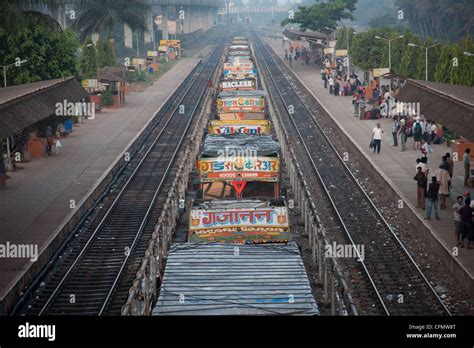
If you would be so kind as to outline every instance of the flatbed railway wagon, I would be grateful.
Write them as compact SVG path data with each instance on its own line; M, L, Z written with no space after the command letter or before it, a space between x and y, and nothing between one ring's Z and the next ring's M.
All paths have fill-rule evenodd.
M297 245L292 242L287 244L236 245L219 243L193 243L173 244L170 249L157 303L152 312L152 316L261 316L265 315L306 316L320 315L319 308L312 294L311 287Z
M283 200L257 200L220 200L195 203L190 213L188 243L173 244L170 249L157 303L152 312L153 316L190 315L202 316L217 315L319 315L319 309L313 296L311 288L299 250L295 243L289 242L290 232L287 209Z
M233 135L208 135L205 140L202 151L196 163L199 183L198 198L209 199L246 198L254 197L277 198L281 195L279 144L268 135L259 136L243 134Z

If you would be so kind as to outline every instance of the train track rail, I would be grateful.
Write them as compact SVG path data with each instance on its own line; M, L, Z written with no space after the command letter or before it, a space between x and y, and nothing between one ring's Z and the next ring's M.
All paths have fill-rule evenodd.
M208 82L216 68L223 53L224 46L222 40L217 44L208 61L199 65L170 99L163 109L155 117L155 121L140 150L132 156L128 165L116 180L116 183L96 208L88 217L75 236L64 248L58 259L36 288L29 291L31 300L18 312L30 315L119 315L121 307L126 300L130 286L140 266L142 258L150 239L166 198L167 190L177 169L173 166L182 148L196 115L200 110Z
M320 117L324 112L322 108L298 82L291 74L289 70L269 46L253 35L258 60L262 62L264 76L276 107L282 116L280 119L286 130L296 154L301 157L301 163L310 180L313 193L324 209L320 212L324 222L330 226L330 235L341 237L341 232L346 243L352 246L355 252L358 246L364 246L364 256L357 252L358 259L346 259L344 264L349 264L351 272L358 272L354 279L365 284L356 283L354 287L361 287L361 291L354 291L353 295L360 294L371 297L369 301L365 299L358 299L359 305L364 304L371 308L365 308L366 312L373 314L398 315L450 315L450 312L406 248L370 198L363 189L318 122L315 113Z

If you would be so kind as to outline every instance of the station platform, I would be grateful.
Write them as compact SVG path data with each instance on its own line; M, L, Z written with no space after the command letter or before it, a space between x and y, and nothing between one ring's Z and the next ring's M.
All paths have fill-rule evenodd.
M60 155L36 159L20 164L21 169L8 174L7 186L5 190L0 191L0 244L37 245L41 255L56 236L58 227L65 223L71 210L70 201L80 202L98 182L116 160L136 137L199 62L198 58L184 58L144 92L127 96L127 104L122 109L104 110L96 115L95 120L88 120L76 127L72 133L61 141L63 147ZM0 305L18 283L25 273L32 266L32 260L24 258L3 258L0 263Z
M452 206L457 196L469 191L472 197L474 193L474 189L463 186L464 170L462 161L455 162L454 174L452 184L451 197L446 200L447 209L440 210L440 220L434 220L434 211L431 220L424 220L427 212L417 208L417 198L416 183L413 178L416 173L416 159L421 157L420 150L413 150L413 138L407 138L406 151L402 152L400 144L396 147L392 146L393 142L391 130L392 118L382 118L378 120L361 120L353 115L352 96L336 97L329 94L329 89L325 89L321 76L319 66L312 64L302 66L300 61L294 61L291 69L331 114L343 129L355 142L368 160L382 172L386 180L390 182L398 189L405 201L409 202L419 217L448 251L451 258L455 257L472 281L474 277L474 249L458 248L458 256L453 256L452 250L457 244L455 239ZM429 174L430 178L440 164L442 156L452 149L444 144L439 145L433 145L433 152L428 155ZM379 121L384 131L380 154L375 154L369 147L372 130ZM284 49L281 39L266 38L266 40L280 57L284 58Z

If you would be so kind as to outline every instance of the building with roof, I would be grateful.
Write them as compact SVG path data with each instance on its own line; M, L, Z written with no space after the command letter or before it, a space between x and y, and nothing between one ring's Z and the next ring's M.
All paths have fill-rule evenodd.
M57 103L75 103L84 101L88 94L74 77L62 78L13 86L0 89L0 141L2 144L2 161L0 161L0 187L3 187L5 183L5 170L12 163L12 153L27 151L26 145L27 137L18 137L27 127L31 127L48 118L55 115L57 110Z
M400 101L408 103L419 103L420 107L420 112L430 120L443 125L451 132L470 141L474 141L474 87L426 81L407 79L405 84L402 88L398 97Z

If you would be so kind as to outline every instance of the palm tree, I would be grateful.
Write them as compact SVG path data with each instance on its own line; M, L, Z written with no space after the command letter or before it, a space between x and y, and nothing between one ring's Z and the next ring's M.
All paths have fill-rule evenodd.
M0 12L0 29L3 29L10 33L17 32L26 27L27 23L32 22L32 21L52 31L61 31L61 26L56 20L49 15L38 10L38 7L47 5L50 9L55 10L61 5L62 1L58 0L36 0L33 5L32 0L0 0L0 8L2 9Z
M73 25L80 34L80 40L82 41L93 34L107 31L111 34L116 24L127 24L133 30L144 31L148 31L148 14L151 9L149 5L143 0L84 0L80 2L82 10Z

